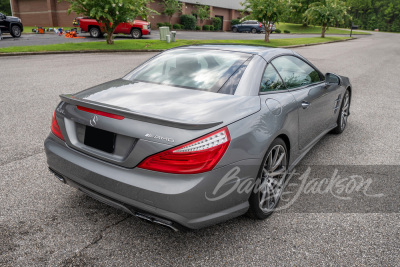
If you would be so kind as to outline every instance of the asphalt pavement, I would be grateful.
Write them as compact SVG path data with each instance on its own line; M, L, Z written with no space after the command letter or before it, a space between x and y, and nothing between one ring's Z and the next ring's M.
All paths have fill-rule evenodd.
M392 195L393 210L382 206L368 212L363 203L352 203L355 209L348 211L311 211L306 208L318 206L318 200L308 197L300 205L305 208L301 212L293 207L275 213L265 221L255 221L244 216L199 231L175 233L145 222L101 203L59 182L47 170L43 142L50 130L51 118L61 93L73 93L106 81L121 77L134 67L155 54L153 53L110 53L104 54L84 54L0 57L0 266L100 266L209 265L255 266L314 265L363 265L400 266L400 237L399 190ZM400 143L400 92L399 88L400 34L375 33L368 37L346 42L298 48L293 49L307 58L324 72L331 72L348 76L353 84L353 100L347 130L341 135L326 135L299 164L305 166L339 166L349 168L357 166L359 175L383 177L380 186L387 188L398 188L399 182ZM336 202L339 207L348 205L345 200Z
M87 42L103 40L104 39L93 38L92 39L88 33L83 33L77 34L81 37L85 37L86 38L78 39L66 38L53 33L48 33L44 34L24 34L19 38L14 38L8 34L3 35L4 39L0 41L0 47L19 46L42 45L52 44L73 43ZM225 32L213 32L177 31L177 39L196 40L230 40L234 39L247 40L255 40L264 38L264 34L241 33ZM317 37L321 34L280 34L272 33L270 39L296 38ZM160 39L159 30L154 30L151 35L143 36L143 39ZM132 38L128 35L115 35L115 40L128 40ZM369 35L354 35L361 38ZM347 36L345 35L326 35L329 36Z

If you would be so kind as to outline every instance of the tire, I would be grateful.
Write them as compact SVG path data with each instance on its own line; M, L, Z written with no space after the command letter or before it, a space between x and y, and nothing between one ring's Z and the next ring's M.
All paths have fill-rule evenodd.
M259 189L255 188L252 192L249 199L250 207L247 214L252 218L261 220L265 219L273 213L278 204L284 188L288 164L288 154L285 142L281 139L277 138L272 143L268 149L260 167L260 169L256 185L258 185Z
M94 38L101 38L102 35L100 29L97 27L93 27L91 28L90 28L89 32L91 37Z
M350 95L350 91L347 89L344 95L339 114L338 113L337 125L331 132L334 134L341 134L345 129L347 125L347 122L349 114L351 99Z
M253 28L251 31L252 34L253 32L253 34L257 33L257 29Z
M13 25L10 30L10 34L15 38L19 38L20 37L22 32L21 33L21 28L17 25Z
M134 28L131 30L131 35L133 39L140 39L142 36L142 31L140 29Z
M237 27L233 27L235 28L232 28L232 32L237 33L238 32L238 28Z

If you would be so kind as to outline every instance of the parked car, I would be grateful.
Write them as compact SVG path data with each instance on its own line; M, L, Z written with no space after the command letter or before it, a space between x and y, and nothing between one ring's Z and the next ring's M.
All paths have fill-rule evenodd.
M240 24L233 25L232 28L231 26L233 32L245 32L258 33L265 32L265 28L263 24L262 23L255 20L247 20L249 21L244 21ZM272 23L271 22L270 27L272 27L272 32L276 30L276 28L274 24Z
M292 50L238 45L201 45L175 48L159 54L144 63L122 78L105 83L74 94L61 95L61 101L54 112L51 131L44 144L49 168L61 182L77 188L91 197L143 219L177 230L180 226L196 229L224 221L248 212L254 218L265 219L275 210L283 191L287 172L291 170L322 137L329 132L340 134L345 130L350 112L351 86L348 78L330 73L323 75L313 64Z
M10 33L13 37L17 38L20 37L23 31L23 25L20 18L11 16L7 16L1 13L0 14L0 28L2 33Z
M141 38L144 35L151 35L151 27L150 22L139 20L134 20L133 22L129 22L121 23L117 26L114 32L116 34L122 33L123 34L128 34L132 36L132 38L137 39ZM89 32L91 37L96 38L100 38L105 33L102 29L99 24L95 19L89 18L81 18L77 17L73 23L78 24L82 32Z

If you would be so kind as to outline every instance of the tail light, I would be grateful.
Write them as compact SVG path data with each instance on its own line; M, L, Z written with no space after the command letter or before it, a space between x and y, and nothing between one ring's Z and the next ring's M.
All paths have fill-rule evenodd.
M192 174L206 172L213 169L225 153L230 143L230 137L228 129L225 127L193 141L148 157L137 166L140 168L167 173L186 174Z
M54 112L52 120L51 130L54 135L56 135L56 136L64 141L65 141L56 118L56 113Z
M259 23L259 27L262 27L262 23Z

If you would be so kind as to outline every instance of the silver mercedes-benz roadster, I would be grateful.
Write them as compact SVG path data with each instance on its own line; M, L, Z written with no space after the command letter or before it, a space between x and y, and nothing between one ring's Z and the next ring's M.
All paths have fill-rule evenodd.
M283 191L286 175L318 141L329 132L339 134L344 131L349 114L352 88L348 78L330 73L324 75L312 64L300 55L290 50L238 45L202 45L175 48L156 55L122 78L102 84L75 94L60 95L61 100L54 113L50 134L44 143L49 168L60 181L74 187L100 201L141 218L176 230L180 228L199 229L246 213L259 220L269 216L276 207ZM250 191L248 181L252 181Z

